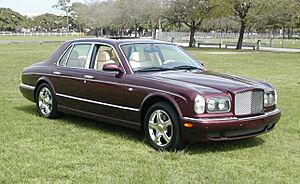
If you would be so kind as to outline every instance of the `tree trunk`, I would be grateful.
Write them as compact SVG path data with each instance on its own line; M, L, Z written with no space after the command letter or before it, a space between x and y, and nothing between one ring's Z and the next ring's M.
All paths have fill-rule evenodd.
M137 38L138 28L138 24L135 24L135 38Z
M288 39L292 39L292 30L289 26L288 31Z
M246 28L246 24L245 21L241 21L241 24L239 33L239 37L236 49L241 50L242 48L243 41L245 29Z
M194 46L195 38L196 27L191 27L190 38L189 43L189 47L193 47Z
M156 39L156 27L152 28L152 38L155 39Z
M95 30L95 36L98 37L99 37L99 29L97 27Z

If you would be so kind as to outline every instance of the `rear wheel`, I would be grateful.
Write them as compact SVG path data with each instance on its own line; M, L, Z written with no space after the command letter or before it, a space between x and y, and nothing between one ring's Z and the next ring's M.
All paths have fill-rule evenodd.
M174 109L169 103L165 102L160 102L151 106L148 110L145 117L144 122L144 129L145 135L147 140L151 146L158 150L178 150L184 148L184 142L182 137L181 128L179 122L179 117Z
M47 83L42 83L38 88L36 94L36 105L38 113L43 117L49 118L51 119L57 117L58 114L57 109L57 104L55 98L54 93L52 89Z

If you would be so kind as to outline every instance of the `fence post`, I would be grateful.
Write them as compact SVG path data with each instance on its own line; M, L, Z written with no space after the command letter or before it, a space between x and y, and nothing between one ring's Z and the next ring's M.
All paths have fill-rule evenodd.
M271 38L270 41L270 47L273 47L273 38Z
M259 40L258 39L257 44L256 50L260 50L261 42L261 40Z

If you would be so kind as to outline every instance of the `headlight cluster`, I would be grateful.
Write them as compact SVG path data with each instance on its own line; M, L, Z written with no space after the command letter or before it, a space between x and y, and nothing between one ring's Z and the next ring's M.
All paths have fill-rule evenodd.
M207 111L211 113L225 112L229 112L230 110L230 100L228 98L220 97L215 97L217 98L212 98L208 99L207 104Z
M194 110L197 114L201 114L205 112L205 107L207 107L207 112L210 113L218 113L229 112L231 107L230 106L230 102L229 98L225 97L213 97L208 99L206 103L204 98L202 96L198 95L195 99L194 108Z
M266 107L275 105L277 101L277 95L276 91L272 92L265 92L264 95L264 106Z

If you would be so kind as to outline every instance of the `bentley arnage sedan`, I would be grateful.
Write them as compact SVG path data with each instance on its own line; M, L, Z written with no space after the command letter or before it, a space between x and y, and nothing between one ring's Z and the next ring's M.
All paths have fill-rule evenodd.
M120 125L144 131L146 139L153 148L160 150L174 150L183 149L187 142L233 140L247 138L268 132L273 129L280 117L281 113L276 107L277 96L276 91L271 85L261 82L236 76L209 71L203 67L203 64L192 57L177 45L171 43L154 40L134 39L105 39L92 38L69 41L62 44L46 61L38 63L24 69L22 75L22 81L20 89L24 97L36 103L38 113L44 118L56 118L59 112L77 115L97 119L103 122Z

